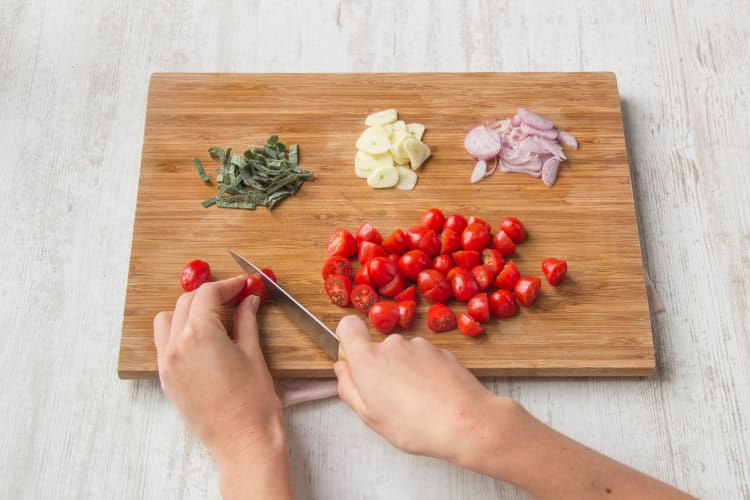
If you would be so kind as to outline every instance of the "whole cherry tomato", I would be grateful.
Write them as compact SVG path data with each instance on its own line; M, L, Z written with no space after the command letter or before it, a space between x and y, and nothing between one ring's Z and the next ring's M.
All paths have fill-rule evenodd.
M511 239L503 230L499 230L494 237L492 242L493 248L500 252L504 256L511 255L515 250L515 245Z
M386 251L380 246L371 242L364 241L359 244L358 261L363 265L373 258L378 256L387 257Z
M361 226L356 235L356 239L357 243L361 243L362 241L366 241L374 243L380 245L383 239L380 233L369 223L365 222Z
M324 264L322 270L322 275L323 279L332 274L343 274L351 277L353 274L353 268L351 263L348 259L338 255L335 255L328 258Z
M487 247L490 241L490 233L484 223L479 222L475 222L467 225L463 232L461 234L461 245L464 250L471 250L479 252Z
M430 208L423 214L420 225L435 232L436 233L440 233L443 229L445 221L445 217L443 213L439 209L435 208Z
M257 273L254 273L247 276L242 289L235 295L230 302L236 304L240 302L246 297L250 295L256 295L263 301L267 300L269 296L268 290L265 283ZM275 275L272 270L265 268L260 270L274 281L276 281Z
M462 312L458 314L457 323L458 328L463 334L467 336L474 337L482 333L484 329L479 322L478 322L469 315Z
M401 229L397 229L384 239L381 245L387 253L400 255L407 251L408 247L407 239L405 233Z
M368 316L370 321L377 330L385 334L390 333L398 322L399 318L399 309L396 302L389 300L384 300L375 303L369 307Z
M341 228L337 228L329 239L328 243L327 252L329 256L335 255L339 255L347 258L357 254L357 242L353 235L345 229Z
M449 255L456 251L461 250L461 233L457 232L450 228L445 228L441 235L441 246L440 253Z
M518 312L519 308L514 295L510 291L501 289L492 293L489 298L489 306L490 312L494 317L501 318L506 318L514 316Z
M413 300L407 300L403 301L399 301L397 304L399 313L398 326L404 330L408 330L412 326L415 319L416 313L416 302Z
M456 326L456 314L449 308L441 303L436 303L429 308L427 322L429 328L434 332L438 333L448 331L454 329Z
M520 277L520 273L512 259L503 266L500 272L496 277L493 284L498 288L512 291Z
M537 299L541 286L541 279L534 277L521 277L516 284L514 288L514 293L519 302L523 305L527 307L531 306Z
M451 268L454 267L454 263L449 255L438 255L433 261L433 269L440 271L445 276Z
M460 235L467 225L467 220L462 216L458 214L453 214L446 218L443 230L450 229L454 231Z
M546 258L541 265L542 270L549 283L554 286L563 281L567 273L567 265L566 261L555 258Z
M406 278L412 280L416 279L420 271L431 268L432 266L432 260L423 250L411 250L402 255L399 261L399 268Z
M350 300L354 307L359 313L366 314L368 313L369 309L378 299L378 294L370 285L362 284L358 284L353 289L350 295Z
M197 259L190 262L182 269L181 276L181 287L187 292L194 290L204 283L210 281L211 277L211 270L209 264L202 260Z
M453 295L458 301L466 302L479 292L480 288L472 273L461 268L462 271L454 273L450 281Z
M519 244L525 240L526 236L526 231L524 226L518 218L514 217L504 217L500 223L499 228L505 232L514 243Z
M467 305L467 312L473 319L481 323L489 321L490 315L488 297L486 293L479 293L470 299Z
M350 298L352 291L352 282L350 277L342 274L334 274L328 276L325 281L325 290L330 299L333 304L343 307L349 304Z

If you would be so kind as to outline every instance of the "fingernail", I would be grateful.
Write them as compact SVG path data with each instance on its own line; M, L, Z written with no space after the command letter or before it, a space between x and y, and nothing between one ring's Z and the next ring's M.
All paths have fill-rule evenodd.
M257 312L258 309L260 304L260 297L259 297L255 295L250 295L248 299L250 302L250 306L253 311Z

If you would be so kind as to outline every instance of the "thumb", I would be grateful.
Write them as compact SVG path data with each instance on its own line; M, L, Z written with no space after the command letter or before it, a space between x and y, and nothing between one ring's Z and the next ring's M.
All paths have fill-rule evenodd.
M339 348L339 359L343 360L354 355L361 349L372 342L372 338L365 323L358 316L352 315L348 315L341 319L336 329L336 333L339 338L340 343Z
M338 380L338 389L339 397L346 403L363 419L366 411L366 406L363 401L358 389L355 384L347 361L338 361L333 365L334 371Z
M237 307L234 312L233 331L233 338L243 352L247 355L255 355L259 350L259 333L257 319L257 313L261 299L255 295L250 295L243 300Z

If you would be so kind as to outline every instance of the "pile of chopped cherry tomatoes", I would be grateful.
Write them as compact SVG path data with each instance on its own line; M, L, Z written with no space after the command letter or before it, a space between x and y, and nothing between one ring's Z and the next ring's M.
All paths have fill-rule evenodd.
M520 304L529 308L540 294L541 279L531 276L522 276L513 260L505 261L526 238L526 231L521 221L514 217L503 218L496 233L492 235L490 224L475 216L465 218L457 213L446 217L439 209L431 208L423 214L420 224L407 230L397 229L384 238L371 224L365 222L354 236L344 228L337 228L329 239L327 251L329 257L321 268L325 289L332 303L342 307L352 304L357 311L367 315L374 328L387 335L397 326L404 331L411 328L415 319L417 290L432 304L428 312L427 325L433 332L445 332L457 327L465 335L475 337L484 331L483 325L492 317L505 318L516 315ZM565 260L549 258L542 263L542 270L551 285L559 284L568 272ZM445 303L452 298L466 304L466 311L456 314ZM355 256L361 266L355 273L351 258Z

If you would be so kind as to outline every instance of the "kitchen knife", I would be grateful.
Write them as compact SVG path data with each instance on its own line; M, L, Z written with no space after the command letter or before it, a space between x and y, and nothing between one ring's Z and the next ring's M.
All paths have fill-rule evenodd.
M279 285L268 277L258 268L246 259L233 251L228 251L246 273L259 275L264 283L271 297L293 321L299 327L318 344L318 346L334 360L338 360L339 341L334 332L329 328Z

